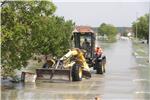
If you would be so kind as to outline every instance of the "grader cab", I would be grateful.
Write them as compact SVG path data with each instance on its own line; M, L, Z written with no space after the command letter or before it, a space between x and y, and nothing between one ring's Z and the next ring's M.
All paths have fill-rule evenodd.
M85 51L85 55L84 56L89 67L93 67L94 70L96 70L97 74L101 74L105 73L106 57L103 53L102 49L99 47L97 47L95 48L96 35L94 31L90 28L92 27L84 26L78 26L73 32L73 36L72 36L73 38L72 39L74 40L73 45L74 43L74 47L78 48Z
M73 46L76 48L78 48L85 51L85 57L87 62L90 68L91 66L92 68L92 59L94 58L95 48L95 43L96 37L95 37L96 35L92 29L90 27L86 26L78 26L73 32L73 37L72 35L73 42Z

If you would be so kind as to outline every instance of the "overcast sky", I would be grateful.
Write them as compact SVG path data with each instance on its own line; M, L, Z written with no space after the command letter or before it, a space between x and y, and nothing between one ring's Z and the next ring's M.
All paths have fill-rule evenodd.
M53 0L54 3L57 7L56 13L55 14L60 16L64 16L64 17L66 20L71 19L77 24L75 25L87 25L95 27L99 26L103 22L115 25L116 26L124 26L129 27L131 26L133 21L136 20L136 14L137 16L138 17L144 15L144 14L149 12L149 9L150 5L149 0L145 0L144 2L115 2L109 2L109 0L106 0L106 2L98 2L94 0L88 0L91 2L78 2L80 1L76 2L69 2L66 0L59 0L59 3L57 0Z

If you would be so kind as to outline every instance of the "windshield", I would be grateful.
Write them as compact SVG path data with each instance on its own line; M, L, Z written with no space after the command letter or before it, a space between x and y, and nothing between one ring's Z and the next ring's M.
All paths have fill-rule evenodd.
M84 36L80 36L80 45L81 47L83 43L86 39L88 43L89 42L91 46L91 36L82 35Z

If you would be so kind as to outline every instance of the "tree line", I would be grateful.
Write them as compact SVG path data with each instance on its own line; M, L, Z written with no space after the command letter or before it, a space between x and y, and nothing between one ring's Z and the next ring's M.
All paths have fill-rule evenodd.
M132 23L132 27L133 31L135 34L135 36L136 34L138 38L142 39L146 39L149 44L149 14L145 14L145 15L140 17L135 21ZM137 35L136 33L137 31Z
M116 41L116 36L118 31L116 27L114 25L110 24L103 23L98 27L98 31L99 35L103 35L102 36L106 35L108 39L109 42L113 42Z
M134 33L134 37L136 37L136 36L140 39L146 39L148 44L149 42L149 14L145 14L145 15L140 17L135 21L132 23L132 29ZM108 41L115 41L117 33L118 32L116 27L115 26L110 24L103 23L98 27L98 31L99 35L103 35L102 36L106 35L108 37ZM127 32L125 31L122 33L126 36L127 36Z

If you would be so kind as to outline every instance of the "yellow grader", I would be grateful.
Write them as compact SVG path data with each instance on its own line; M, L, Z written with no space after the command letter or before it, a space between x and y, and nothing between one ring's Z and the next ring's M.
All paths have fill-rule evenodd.
M50 60L51 64L50 68L44 68L36 69L37 79L41 79L39 78L42 77L43 74L47 74L50 75L50 79L52 79L55 74L60 75L68 75L69 79L69 80L76 81L81 81L83 77L86 78L90 78L91 76L90 69L93 65L92 61L94 57L95 43L95 34L91 28L86 26L78 26L80 27L76 27L75 30L74 30L71 38L73 42L73 48L68 50L68 51L64 56L59 59L55 61L54 60ZM84 44L84 42L87 42L88 44L89 45L85 47Z

